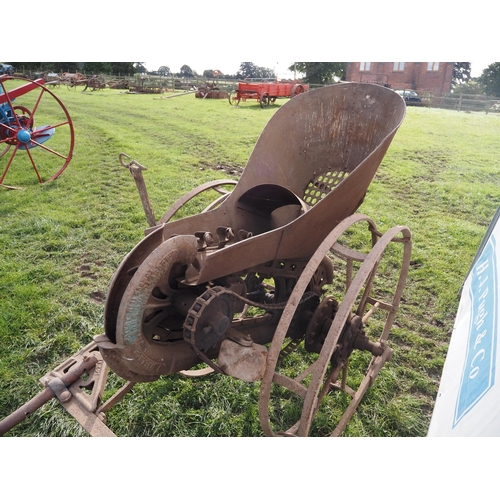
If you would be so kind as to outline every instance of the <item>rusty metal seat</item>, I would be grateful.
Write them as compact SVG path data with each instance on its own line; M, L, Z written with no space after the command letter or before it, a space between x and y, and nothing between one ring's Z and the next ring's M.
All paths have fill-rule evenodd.
M243 241L244 237L237 235L248 233L262 237L265 232L265 250L258 252L253 251L256 263L275 258L309 257L334 226L354 212L362 202L367 189L392 139L405 115L404 103L398 95L386 88L374 85L347 83L310 91L291 100L275 113L261 134L235 189L222 205L215 210L170 223L162 228L162 240L173 234L190 234L203 229L216 235L219 226L231 227L235 235L231 259L239 269L248 267L248 254L239 244L257 247L257 242ZM280 218L294 223L276 228L272 219L278 209L286 214ZM210 256L212 269L228 258L224 253ZM300 199L315 209L299 217L303 210ZM203 282L213 277L208 269L199 276ZM238 252L244 254L243 261L237 257Z

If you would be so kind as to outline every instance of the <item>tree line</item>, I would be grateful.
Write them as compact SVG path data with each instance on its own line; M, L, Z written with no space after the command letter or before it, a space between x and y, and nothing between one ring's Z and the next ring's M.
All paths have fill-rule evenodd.
M140 62L86 62L82 63L70 62L9 62L19 70L34 72L52 71L58 73L66 72L92 74L128 75L141 74L187 78L202 77L206 79L220 78L225 79L275 79L276 75L272 69L258 66L251 62L241 62L238 73L231 75L222 73L215 69L206 69L200 76L186 64L181 67L179 72L173 73L168 66L162 65L156 70L150 71ZM471 78L471 62L455 62L452 81L452 87L454 91L468 94L480 94L500 97L500 62L491 63L478 78ZM288 69L305 83L323 85L345 79L347 63L343 62L294 62Z
M75 73L79 72L87 74L100 74L123 75L131 75L136 74L135 63L125 62L92 62L88 63L68 62L8 62L19 71L30 72L34 72Z
M456 83L453 87L454 92L466 94L473 94L500 97L500 62L494 62L484 69L480 76L475 78L470 78L470 70L468 77L456 82ZM457 64L471 64L469 63L454 63Z

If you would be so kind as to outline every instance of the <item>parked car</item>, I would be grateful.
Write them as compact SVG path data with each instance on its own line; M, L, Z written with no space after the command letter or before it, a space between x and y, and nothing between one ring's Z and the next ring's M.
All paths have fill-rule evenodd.
M407 105L421 105L422 101L419 95L413 90L396 90L395 92L402 96L405 101Z
M0 63L0 75L4 74L13 75L15 72L15 68L11 65Z

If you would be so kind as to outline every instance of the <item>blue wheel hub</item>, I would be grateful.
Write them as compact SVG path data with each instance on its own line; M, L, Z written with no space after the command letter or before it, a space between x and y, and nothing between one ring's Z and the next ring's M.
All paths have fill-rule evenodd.
M20 142L24 144L26 144L30 142L31 138L31 134L28 130L24 129L22 129L17 133L17 137Z

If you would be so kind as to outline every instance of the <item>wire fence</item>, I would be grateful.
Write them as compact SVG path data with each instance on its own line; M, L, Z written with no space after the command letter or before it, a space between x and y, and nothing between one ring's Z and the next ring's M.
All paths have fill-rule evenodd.
M422 105L429 107L454 110L456 111L473 112L500 113L500 98L492 96L467 94L460 93L460 94L451 93L445 94L437 94L429 92L423 92L419 94L422 100Z

